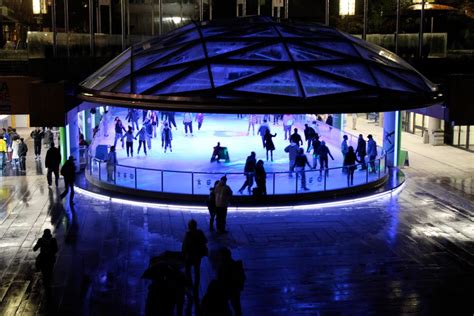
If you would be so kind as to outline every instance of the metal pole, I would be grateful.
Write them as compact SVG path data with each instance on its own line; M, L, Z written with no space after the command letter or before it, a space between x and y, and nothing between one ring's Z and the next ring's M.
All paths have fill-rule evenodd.
M363 40L366 40L367 34L367 28L368 6L368 0L364 0L363 17L363 32L362 36Z
M289 18L289 0L285 0L285 9L284 16L285 14L284 18L287 19Z
M120 5L121 3L121 38L122 50L125 50L125 0L121 0Z
M66 42L67 56L69 59L70 55L69 38L69 13L68 4L69 0L64 0L64 21L66 37Z
M154 19L154 0L152 0L151 5L151 33L154 37L155 34Z
M398 54L399 43L399 39L400 17L400 0L397 0L396 9L396 21L395 40L395 53Z
M419 46L418 55L419 59L422 59L423 57L423 33L424 19L425 1L426 0L422 0L420 15L420 20L419 39Z
M112 32L112 3L110 3L108 7L109 7L109 33L111 36Z
M209 0L209 21L212 21L212 0Z
M53 41L53 56L56 57L57 55L57 35L56 16L56 0L53 0L51 4L52 22Z
M164 0L159 0L159 35L162 35L163 33L163 16L162 12L163 10L162 1Z
M89 31L90 39L89 37L90 51L90 56L94 56L95 55L94 50L94 27L93 20L94 20L93 16L94 12L94 0L89 0Z
M200 10L199 12L200 16L200 20L202 23L203 19L203 7L204 1L202 0L200 0L199 10Z
M127 0L126 5L126 10L127 16L126 14L127 20L127 34L128 38L127 36L128 41L130 41L130 12L129 8L130 2L131 1Z
M326 0L325 13L325 25L329 26L330 13L330 9L329 5L330 0Z

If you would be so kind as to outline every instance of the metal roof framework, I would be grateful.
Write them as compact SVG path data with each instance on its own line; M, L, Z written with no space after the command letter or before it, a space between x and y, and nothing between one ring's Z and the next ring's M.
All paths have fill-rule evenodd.
M236 113L325 113L388 111L422 107L440 102L437 87L400 57L385 49L327 26L316 24L298 24L286 22L278 22L268 17L247 17L230 20L206 22L194 22L167 34L130 47L80 84L79 97L85 100L131 107L144 107L211 112Z

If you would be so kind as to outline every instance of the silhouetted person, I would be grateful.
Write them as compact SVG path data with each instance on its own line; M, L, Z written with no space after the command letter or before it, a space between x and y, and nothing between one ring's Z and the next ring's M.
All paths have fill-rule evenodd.
M255 174L256 156L255 152L251 152L251 154L247 157L246 162L244 168L244 173L246 177L246 179L244 183L238 191L241 195L246 187L248 189L248 193L251 194L251 189L253 185L253 181Z
M133 130L131 126L128 126L128 131L122 136L121 140L123 141L124 137L126 140L126 147L127 157L131 156L132 158L133 156L133 145L134 139Z
M108 154L105 161L106 163L107 177L107 181L115 183L116 179L115 178L116 170L116 166L118 162L117 159L116 151L115 150L115 146L111 146Z
M313 140L316 134L316 133L315 129L307 124L305 124L304 135L307 142L307 148L306 152L310 153L310 148L312 144L312 140Z
M173 138L172 133L171 126L169 126L168 122L164 122L163 127L161 134L162 144L162 148L164 148L164 150L165 154L169 146L170 152L172 152L172 142Z
M367 146L367 154L369 157L369 162L372 174L376 172L375 167L375 160L377 156L377 146L375 141L372 136L372 135L369 134L367 137L368 137Z
M328 147L326 146L325 141L321 141L318 151L319 160L320 164L320 176L321 178L323 168L325 171L325 177L329 176L328 175L328 157L329 155L333 161L334 159Z
M312 141L313 155L313 169L316 169L317 167L317 162L319 158L318 153L319 148L321 144L321 142L319 139L319 135L316 133Z
M294 169L296 169L297 175L299 175L301 179L301 185L302 189L306 190L310 190L306 187L305 166L307 165L311 170L311 167L309 163L306 155L303 148L300 148L299 151L298 155L295 160Z
M44 134L39 128L37 128L29 135L33 138L34 142L34 146L35 160L36 160L40 159L41 151L41 144Z
M59 149L55 147L54 142L52 142L46 154L45 162L45 166L48 170L47 173L47 177L48 185L51 186L52 184L52 175L54 172L55 180L55 184L57 188L58 186L59 174L59 169L61 161L61 156L60 151Z
M257 193L260 195L267 195L266 186L266 172L264 168L264 162L261 160L259 160L256 165L255 170L255 177L257 188Z
M303 146L303 142L301 137L298 133L298 129L296 128L294 128L294 132L290 137L290 144L291 142L295 143L300 146L300 145Z
M264 146L266 149L266 159L268 162L268 154L270 151L271 161L273 161L273 151L275 150L275 146L272 138L276 137L277 135L276 133L272 135L270 132L270 130L267 130L265 135L264 138Z
M230 188L227 184L227 177L223 176L215 188L216 202L216 217L217 231L220 233L226 233L226 223L227 211L230 200L233 194L232 190Z
M62 199L68 194L70 188L71 191L69 200L71 204L73 203L74 193L74 187L76 168L74 161L75 160L74 156L70 156L61 169L61 175L63 175L65 186L65 190L60 196L61 200Z
M257 134L261 136L263 148L265 148L265 136L268 130L269 133L270 131L270 129L268 125L267 120L263 120L263 124L259 127Z
M182 244L182 252L185 259L185 269L187 278L192 282L192 276L191 269L195 270L194 271L194 275L193 290L195 299L199 298L200 270L202 256L203 257L208 255L207 240L202 230L197 228L197 222L192 218L188 223L188 231L187 231Z
M329 114L327 118L325 123L329 126L329 131L333 130L332 129L333 123L333 118L331 114Z
M232 314L228 303L228 299L224 291L224 288L220 282L216 280L213 280L209 283L207 291L202 300L201 307L202 316L231 316Z
M57 241L52 235L50 229L45 229L43 235L39 238L37 242L33 248L34 251L40 250L40 254L37 256L35 265L37 269L42 273L45 287L49 285L52 278L54 265L56 260L56 254L58 250Z
M242 316L240 297L242 291L245 283L246 278L244 270L242 261L240 260L236 261L232 259L231 252L228 248L224 247L219 250L220 258L220 264L218 270L217 276L217 280L222 284L224 292L229 300L234 311L234 315L238 316Z
M20 142L18 147L19 163L19 170L22 172L26 172L26 158L28 150L28 148L25 142L24 143L24 138L20 138Z
M343 136L343 141L341 143L341 153L344 161L346 154L347 154L349 145L348 144L348 136L346 135ZM347 172L347 168L343 167L342 170L343 173Z
M294 163L299 151L299 145L295 143L292 142L283 150L289 154L289 176L291 177L293 173L294 169Z
M167 112L168 119L169 125L169 126L171 129L173 125L177 131L177 125L175 119L175 112Z
M220 142L218 142L216 146L213 147L213 152L211 157L210 162L214 162L215 161L219 162L220 158L220 152L222 148L220 145Z
M362 164L362 170L364 170L368 167L367 166L365 162L366 150L366 142L364 139L362 134L359 134L358 142L356 150L356 153L359 158L359 159Z
M212 232L214 229L214 222L216 215L216 207L215 192L215 188L219 182L220 181L215 181L214 186L210 188L210 191L209 196L207 202L207 204L210 216L210 225L209 227Z
M357 158L353 148L352 146L348 146L348 151L345 156L343 164L346 168L347 172L347 180L348 186L353 185L353 181L354 171L357 169L356 162L360 162Z

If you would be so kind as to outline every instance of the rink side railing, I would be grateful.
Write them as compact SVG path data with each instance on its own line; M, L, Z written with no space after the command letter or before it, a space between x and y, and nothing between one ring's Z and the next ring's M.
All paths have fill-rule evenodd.
M227 183L236 195L246 179L246 175L242 173L222 172L199 172L153 169L128 166L117 164L107 170L107 163L94 157L89 157L88 165L86 170L88 178L105 184L109 187L112 186L150 192L191 195L208 195L211 187L223 176L227 176ZM311 193L346 189L378 182L388 174L385 153L371 162L366 162L367 169L362 169L363 164L359 163L355 165L357 169L354 172L353 185L349 185L347 173L343 171L348 167L337 167L325 169L306 169L304 173L307 190L303 189L301 181L302 176L301 172L267 172L266 183L267 195L281 195ZM242 194L248 195L247 187ZM253 187L257 186L254 180Z

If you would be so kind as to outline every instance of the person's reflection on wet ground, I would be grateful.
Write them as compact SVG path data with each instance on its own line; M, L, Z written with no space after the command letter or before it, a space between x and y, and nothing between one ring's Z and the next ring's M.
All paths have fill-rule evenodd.
M58 250L57 242L55 238L51 235L51 230L45 228L43 235L38 240L34 247L33 246L33 251L40 250L40 254L37 256L35 264L37 270L41 271L43 278L43 284L46 289L49 289L53 274L53 270L56 259L56 254Z
M202 300L201 306L202 316L231 316L232 314L229 306L227 297L225 294L225 290L221 283L216 280L212 280L209 285L207 291Z
M79 228L77 216L75 208L73 204L67 204L67 206L65 209L65 213L67 221L66 222L66 226L65 243L75 248L77 242L77 238L79 230Z
M43 171L41 162L40 160L36 160L35 163L36 171L36 175L43 175Z
M21 180L20 188L17 194L17 195L26 207L30 206L29 205L29 201L31 198L31 193L26 180L24 179Z

